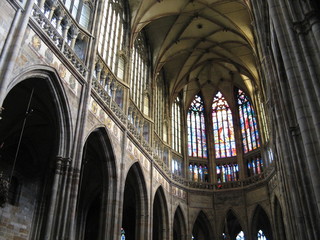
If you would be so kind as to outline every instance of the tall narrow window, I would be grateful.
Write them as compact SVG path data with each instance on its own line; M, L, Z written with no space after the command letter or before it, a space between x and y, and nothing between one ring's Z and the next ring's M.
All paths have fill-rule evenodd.
M207 158L207 150L205 130L204 107L204 105L200 95L196 95L189 108L187 117L188 137L188 155L194 157Z
M248 98L244 92L239 89L236 91L237 95L237 101L239 108L239 113L241 130L242 138L244 153L246 153L253 150L258 148L260 146L259 139L257 124L254 111Z
M110 0L106 0L103 7L102 18L100 27L100 31L98 45L98 51L99 53L113 73L117 75L117 70L119 69L117 65L118 62L123 63L118 59L121 58L119 53L122 49L124 32L124 28L125 18L124 9L121 1ZM121 76L121 69L119 73Z
M221 92L219 92L215 95L212 106L213 113L212 111L213 128L214 134L215 154L216 158L222 158L236 156L236 148L233 125L232 114L228 104Z
M145 91L147 90L148 84L147 79L148 81L148 57L146 45L142 32L137 39L134 46L133 50L131 66L132 67L131 80L131 97L138 107L141 110L143 106L143 100L144 100L143 96L145 96Z
M177 151L177 152L181 153L181 112L180 99L181 98L177 97L172 105L172 146L173 150Z

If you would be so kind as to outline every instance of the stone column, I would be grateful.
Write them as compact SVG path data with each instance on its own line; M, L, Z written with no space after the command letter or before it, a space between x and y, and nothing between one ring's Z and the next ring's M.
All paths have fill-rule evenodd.
M19 53L25 33L27 27L29 22L29 18L30 18L34 3L34 0L27 0L25 3L25 8L23 9L19 7L16 11L15 15L5 41L0 57L0 109L7 94L7 87L10 82L10 78L12 73L15 66L15 61Z

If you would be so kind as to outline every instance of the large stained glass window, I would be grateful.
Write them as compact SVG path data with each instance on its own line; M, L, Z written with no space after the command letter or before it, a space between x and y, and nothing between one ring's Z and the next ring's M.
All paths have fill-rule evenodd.
M213 112L212 113L213 126L214 136L215 154L216 158L222 158L236 156L236 148L234 132L233 124L232 115L230 108L227 102L220 91L215 95L213 102L212 107Z
M207 158L207 150L206 139L205 128L204 109L204 105L200 95L196 95L188 111L187 121L188 131L188 152L189 156L194 157Z
M248 98L244 92L239 89L236 91L237 95L237 101L239 108L239 113L241 130L242 138L244 153L246 153L255 149L256 149L260 146L259 139L258 129L254 111L252 106Z

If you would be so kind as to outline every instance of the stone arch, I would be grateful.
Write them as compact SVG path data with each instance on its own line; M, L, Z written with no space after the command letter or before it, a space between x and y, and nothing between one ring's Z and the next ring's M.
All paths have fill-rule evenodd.
M236 237L241 231L245 232L243 225L239 219L240 219L238 215L233 209L229 209L226 213L222 226L222 233L226 235L227 237L227 239L236 239Z
M115 214L115 205L113 204L116 198L117 180L115 161L114 155L110 140L105 129L101 127L96 129L90 133L83 148L83 157L80 172L80 179L77 206L77 239L103 239L113 234Z
M161 185L157 190L154 197L153 206L153 237L152 239L154 240L169 239L169 224L168 209L165 194L163 189Z
M273 234L272 229L269 218L264 209L259 205L256 206L251 223L251 235L252 239L257 239L257 235L259 230L262 230L268 240L273 240Z
M123 198L123 206L122 227L126 234L126 239L128 240L135 239L140 240L144 239L147 234L148 225L148 198L146 184L140 164L137 162L130 167L125 182Z
M26 223L24 231L29 239L43 239L52 225L53 213L57 199L57 194L64 186L57 187L62 178L66 170L66 166L70 164L70 150L72 135L72 130L71 116L69 107L62 83L55 71L48 67L38 66L40 68L34 69L29 69L22 73L14 79L7 88L2 107L0 129L0 147L1 145L0 153L1 157L0 164L0 170L8 177L9 181L14 178L19 181L15 183L19 196L15 196L16 207L8 203L5 208L8 213L12 222L16 221L18 222L22 221ZM20 229L11 229L12 235ZM15 207L15 213L12 212ZM24 217L28 215L27 219Z
M213 239L214 237L212 229L213 229L208 218L206 214L201 210L198 215L195 221L193 226L192 233L193 239L198 240Z
M71 112L70 107L67 96L65 91L63 82L54 68L48 66L42 65L36 65L28 69L18 75L11 81L6 90L7 95L19 84L33 79L36 80L35 84L43 82L47 84L49 90L54 100L55 108L55 113L60 125L58 129L59 131L59 145L58 149L57 156L69 156L71 149L71 140L73 137Z
M179 205L176 209L174 216L173 225L173 240L185 240L187 236L187 231L186 227L185 218L180 206Z
M274 223L276 239L286 240L287 239L286 234L285 227L281 205L277 197L275 195L273 203L274 210L273 208L274 218Z

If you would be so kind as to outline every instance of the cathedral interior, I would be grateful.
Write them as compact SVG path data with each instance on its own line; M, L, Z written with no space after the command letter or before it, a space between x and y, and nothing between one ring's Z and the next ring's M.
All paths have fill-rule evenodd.
M0 0L0 239L11 240L150 240L288 240L319 239L320 230L320 3L315 0L35 0Z

